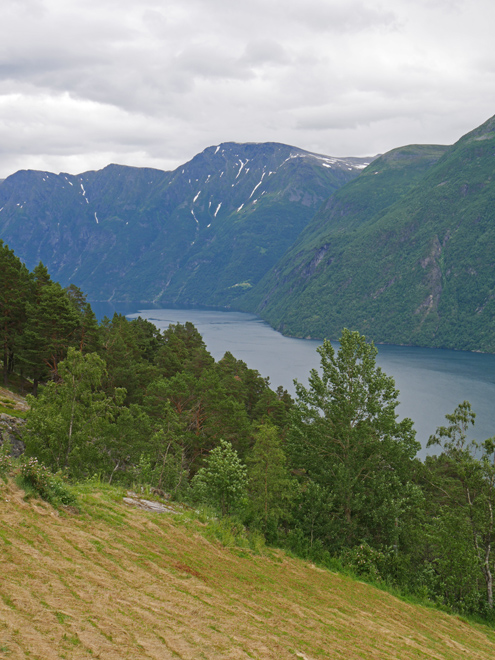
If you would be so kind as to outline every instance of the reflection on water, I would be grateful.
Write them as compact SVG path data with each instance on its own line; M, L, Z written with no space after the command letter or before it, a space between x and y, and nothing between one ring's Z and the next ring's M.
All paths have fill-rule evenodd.
M428 438L445 420L444 415L453 411L456 405L466 399L470 401L477 416L474 436L481 441L495 434L495 355L384 345L379 345L378 363L386 374L393 376L400 393L400 416L414 419L418 439L424 447ZM211 354L218 361L227 350L265 377L269 377L272 388L281 385L294 394L293 378L306 385L309 370L319 366L319 357L316 351L319 341L289 338L281 335L256 316L244 313L197 309L153 309L130 304L124 306L118 305L118 311L133 317L140 315L150 320L161 329L167 328L170 323L192 322L202 335ZM114 313L92 303L94 311L100 318L104 313L110 316Z

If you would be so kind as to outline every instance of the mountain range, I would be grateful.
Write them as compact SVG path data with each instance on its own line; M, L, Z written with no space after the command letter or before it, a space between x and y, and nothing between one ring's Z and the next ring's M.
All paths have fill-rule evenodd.
M358 330L377 342L495 352L495 274L494 265L495 231L495 117L451 145L408 145L374 158L334 158L275 143L251 144L226 143L208 148L174 172L110 165L102 170L77 176L20 170L0 183L0 236L31 269L41 260L62 285L72 282L81 287L91 301L134 301L233 308L257 313L283 333L302 337L337 338L343 326Z
M150 301L163 303L230 305L249 288L255 285L288 249L325 200L336 190L359 174L370 160L356 158L340 159L313 154L294 147L274 143L256 144L227 143L209 148L173 172L111 165L98 172L88 172L76 176L34 171L19 171L0 183L0 236L31 269L41 260L55 279L66 285L72 282L80 286L91 301Z

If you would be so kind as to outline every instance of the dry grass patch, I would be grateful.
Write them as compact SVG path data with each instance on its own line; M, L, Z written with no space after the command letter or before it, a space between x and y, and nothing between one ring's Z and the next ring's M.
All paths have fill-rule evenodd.
M26 412L29 408L24 397L4 387L0 387L0 407L4 408L10 412L14 411L21 412Z
M103 489L95 493L80 491L81 513L57 511L42 502L23 500L23 493L11 484L0 489L0 658L69 658L136 659L141 658L224 659L346 658L417 660L421 658L487 660L495 657L495 632L431 610L406 604L381 591L274 551L262 556L226 548L204 536L204 526L167 513L160 514L126 506L117 490Z

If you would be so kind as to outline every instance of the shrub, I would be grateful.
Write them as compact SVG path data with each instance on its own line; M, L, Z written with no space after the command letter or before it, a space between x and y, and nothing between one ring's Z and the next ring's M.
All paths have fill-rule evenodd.
M342 563L353 571L356 575L365 577L376 582L381 582L383 579L384 571L388 558L387 554L370 546L365 542L344 551L341 556Z
M54 505L76 505L76 499L70 490L68 485L60 474L54 474L45 466L38 462L37 458L27 458L23 457L20 464L19 485L29 492L30 491L44 500Z
M192 481L193 495L196 501L212 505L218 508L223 515L228 515L245 504L247 493L247 468L243 465L231 443L221 440L219 446L212 450L206 460L207 465L199 470Z

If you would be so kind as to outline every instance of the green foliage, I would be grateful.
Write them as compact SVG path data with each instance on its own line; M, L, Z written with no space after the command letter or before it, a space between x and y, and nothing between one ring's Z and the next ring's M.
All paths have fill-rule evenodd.
M7 386L9 373L13 371L16 353L20 345L20 339L26 316L26 307L30 294L30 286L29 273L18 257L0 239L0 347L3 363L3 383Z
M279 330L292 336L337 338L343 326L354 329L378 342L494 352L495 284L492 257L495 246L493 159L495 140L495 123L493 118L451 147L414 146L392 151L372 163L359 178L340 189L321 210L278 264L242 301L243 309L257 312Z
M112 459L111 452L107 439L113 437L109 430L109 424L117 413L125 392L116 391L113 398L107 396L98 389L106 366L97 354L84 354L70 347L66 360L59 364L59 382L48 382L38 398L29 397L31 408L27 417L25 436L26 455L39 457L46 465L55 470L67 469L73 477L80 477L86 475L89 469L108 469Z
M296 485L291 478L286 465L286 457L282 448L277 428L267 424L259 425L258 430L255 436L255 442L247 461L249 482L249 503L254 523L260 525L265 534L269 535L269 540L273 541L280 522L289 518L289 512Z
M388 559L386 553L380 550L373 548L366 543L362 543L344 551L341 556L341 560L344 565L352 570L357 576L363 576L376 582L382 581L382 576L384 572L384 566Z
M139 458L139 462L133 467L133 478L137 484L149 486L165 491L177 497L185 498L189 490L188 472L184 455L184 451L178 439L168 435L162 430L154 434L150 439L150 450L154 450L153 454L142 454Z
M308 542L310 547L327 544L332 537L340 533L340 521L335 522L334 508L336 499L328 488L310 479L302 485L293 502L293 523L304 535Z
M467 438L467 432L470 426L474 426L476 414L472 411L469 401L465 401L457 406L453 414L446 414L445 417L451 423L447 426L438 427L437 432L428 439L427 448L436 445L441 445L446 453L451 456L454 456L460 452L462 454L466 448Z
M396 541L396 521L412 504L410 489L407 485L411 462L420 446L415 440L411 419L397 420L398 393L392 378L385 375L376 365L376 348L357 333L343 330L337 355L328 340L317 349L321 357L321 375L315 370L311 371L308 389L296 382L297 401L293 413L293 423L288 445L293 466L304 470L311 480L328 491L332 498L332 513L330 517L336 523L327 541L336 549L342 544L353 544L353 540L366 538L377 543L392 543Z
M227 515L219 519L214 517L210 517L204 534L209 538L217 540L227 547L234 547L244 549L248 549L258 554L262 553L265 548L265 540L262 534L256 529L250 530L245 527L240 520Z
M66 483L61 474L54 474L34 457L30 458L21 458L20 466L19 481L19 485L27 491L56 506L60 504L74 506L77 504L77 500Z
M200 469L192 481L193 495L197 501L211 504L219 509L223 515L227 515L239 509L245 500L247 492L247 469L241 462L236 452L228 441L221 440L219 446L212 450L206 460L206 466Z
M443 449L440 455L427 458L422 473L423 487L427 493L428 513L422 525L428 550L427 560L435 570L428 586L435 598L462 612L493 613L493 575L495 564L492 549L494 534L495 480L494 443L492 438L482 443L467 440L467 429L474 424L475 415L468 401L464 401L450 414L446 415L449 425L439 427L434 435L430 437L429 445L438 444Z

